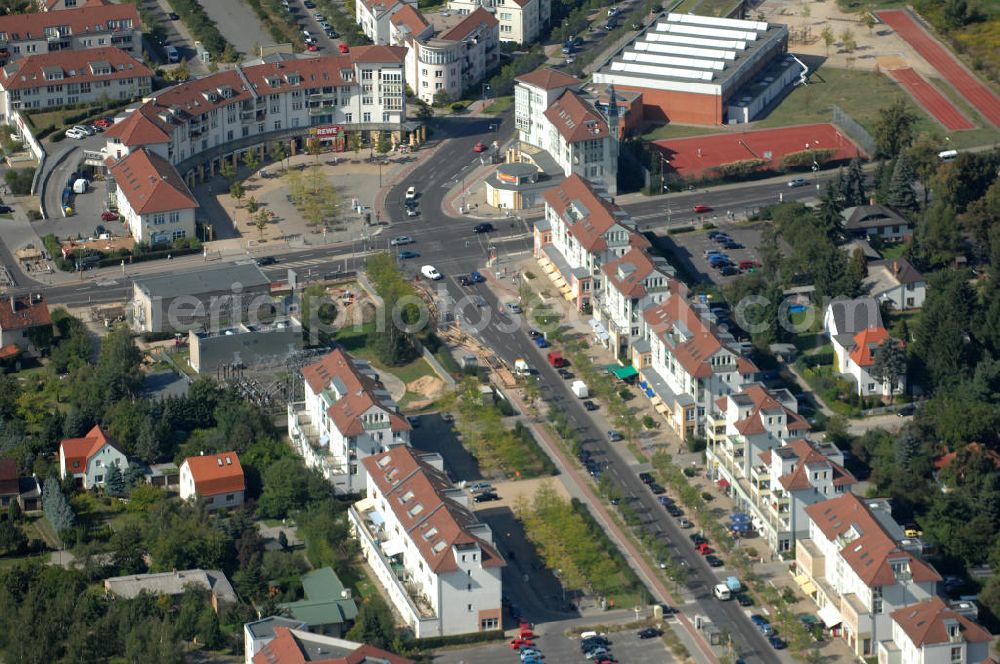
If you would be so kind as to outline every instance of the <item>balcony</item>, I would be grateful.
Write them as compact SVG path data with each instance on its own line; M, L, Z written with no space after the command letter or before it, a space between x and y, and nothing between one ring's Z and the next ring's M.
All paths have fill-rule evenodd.
M332 454L328 446L329 442L320 432L305 409L305 402L288 403L288 431L293 447L302 457L307 467L316 469L332 484L338 493L350 492L350 469L349 458Z

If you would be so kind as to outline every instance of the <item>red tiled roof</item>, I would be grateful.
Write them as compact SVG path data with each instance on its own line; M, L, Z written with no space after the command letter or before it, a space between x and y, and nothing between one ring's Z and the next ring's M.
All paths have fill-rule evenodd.
M850 493L805 507L806 513L829 540L833 541L853 530L859 535L845 545L839 553L865 584L870 587L892 585L897 582L888 561L905 560L909 565L913 582L941 581L941 577L933 567L899 547L871 513L860 498Z
M425 463L410 446L398 446L384 453L368 457L362 460L372 481L384 497L410 539L417 547L429 568L436 573L454 571L459 568L451 549L475 544L481 550L483 567L493 567L506 565L494 546L469 532L471 527L480 523L468 508L443 495L444 491L453 487L446 474Z
M603 116L598 112L574 90L568 89L544 112L545 116L568 143L602 138L610 136L607 123Z
M966 642L984 642L992 640L992 635L981 626L959 613L949 608L939 596L933 596L928 600L896 610L891 614L891 618L895 621L918 649L925 646L947 643L950 641L946 623L952 621L958 624L962 639Z
M152 78L152 72L140 61L114 46L80 50L63 50L27 56L0 69L0 87L6 90L32 89L55 85L68 85L108 81L131 78ZM55 74L61 78L46 78ZM110 72L105 66L110 66Z
M414 664L413 660L379 649L367 644L361 644L353 651L342 657L318 658L315 653L307 653L306 648L287 627L274 627L275 636L253 657L252 664Z
M615 213L622 210L606 199L597 195L589 183L577 174L572 174L556 187L546 190L543 195L546 202L562 219L567 220L567 211L575 202L583 206L588 213L584 218L566 222L568 231L576 238L584 249L591 252L607 249L607 243L603 235L620 221L624 221L628 217L616 217Z
M723 346L707 321L702 319L687 300L683 293L672 287L670 294L663 303L645 310L644 318L654 332L663 338L679 323L689 332L690 338L686 341L680 340L676 343L666 341L667 347L681 366L693 377L704 378L712 375L714 370L709 360L715 354L723 350ZM739 373L754 373L756 369L748 359L741 365L740 360L745 358L738 358L736 363Z
M643 281L657 269L652 260L646 252L639 248L633 248L620 258L605 265L603 269L607 276L609 284L626 297L638 298L646 295L646 289ZM619 277L619 268L629 264L634 268L631 272L623 273L623 277ZM667 275L663 276L668 279Z
M410 31L412 35L416 36L420 34L429 27L429 23L425 19L422 14L411 5L405 4L391 16L390 21L392 24L406 26Z
M11 343L4 346L0 347L0 361L9 360L18 356L23 350L15 344Z
M155 107L148 103L128 114L126 118L116 123L105 132L105 138L118 138L121 144L128 146L163 144L170 142L169 126L156 117Z
M734 424L738 432L744 435L762 434L766 432L763 419L767 413L783 414L786 419L785 428L792 432L810 429L808 422L799 415L779 402L763 385L758 384L746 385L741 389L741 393L749 397L754 405L746 417Z
M110 4L96 4L92 3L87 6L50 12L41 12L22 14L11 14L0 16L0 34L6 35L6 40L12 42L30 39L45 39L45 28L68 28L70 34L76 36L90 34L98 34L115 31L115 27L108 27L108 22L130 21L133 28L140 27L140 18L136 5L132 3Z
M405 418L400 415L397 408L386 403L385 399L377 395L376 391L385 390L384 386L373 378L360 372L352 359L343 350L338 348L322 358L319 362L303 367L302 372L305 379L314 393L318 394L329 386L335 377L342 382L345 393L329 407L328 412L338 430L345 436L356 436L364 433L364 427L361 416L372 408L378 408L388 414L391 432L408 431L412 428Z
M375 14L376 16L391 9L398 4L398 0L362 0L365 7L369 8L369 11Z
M357 46L351 48L350 56L352 62L379 63L390 63L403 64L405 60L406 48L399 46L373 45Z
M124 452L116 440L107 434L99 425L95 425L84 437L61 440L60 447L66 464L65 471L69 474L85 472L89 460L107 444L124 455Z
M891 338L886 328L878 327L876 328L867 328L857 333L854 338L854 346L849 354L852 361L860 367L865 367L874 365L874 351L885 341Z
M482 7L479 7L452 28L438 37L443 40L450 40L459 41L465 38L478 28L482 26L491 27L499 26L499 22L494 15Z
M12 458L0 457L0 495L14 495L19 493L19 485L16 461Z
M238 457L235 451L230 451L214 454L189 457L185 459L194 481L197 494L202 497L241 491L245 490L245 482L244 473Z
M200 207L198 203L177 171L167 160L155 153L142 148L131 152L118 162L109 165L119 191L124 195L132 209L139 214L147 214Z
M993 450L985 447L977 442L971 442L966 445L964 449L974 455L982 455L991 461L995 469L1000 473L1000 454ZM951 464L958 455L959 450L949 452L934 460L934 465L937 470L942 470Z
M39 295L34 302L31 296L21 298L11 297L0 299L0 330L9 330L27 329L49 325L52 321L48 307L44 300Z
M570 87L582 85L583 82L579 79L554 69L546 67L534 71L517 77L516 81L522 82L547 90L563 87Z
M854 484L857 480L843 467L824 456L807 439L797 439L788 442L785 446L790 449L799 457L792 472L779 478L780 483L786 490L791 491L806 489L812 486L809 477L809 466L822 465L828 466L832 475L832 482L834 486L846 486Z

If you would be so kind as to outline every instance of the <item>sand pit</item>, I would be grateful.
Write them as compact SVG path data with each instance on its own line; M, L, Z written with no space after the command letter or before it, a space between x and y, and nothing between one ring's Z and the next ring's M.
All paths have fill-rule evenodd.
M444 393L444 382L436 376L423 376L405 385L407 392L419 395L424 398L412 400L409 404L409 408L414 409L418 409L430 404L438 398Z

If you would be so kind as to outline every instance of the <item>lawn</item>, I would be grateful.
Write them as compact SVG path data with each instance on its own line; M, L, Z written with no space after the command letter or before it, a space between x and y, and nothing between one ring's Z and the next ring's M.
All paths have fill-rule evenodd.
M335 341L351 354L360 358L370 361L378 371L390 373L408 384L424 376L436 375L430 365L421 357L405 365L394 367L389 367L378 361L372 349L367 346L368 336L374 328L374 323L367 323L360 326L352 326L339 329L334 335Z
M967 117L976 125L977 129L959 131L948 134L943 127L937 126L937 133L943 137L947 135L950 146L956 149L964 149L981 145L994 144L1000 142L1000 133L990 123L985 121L975 109L945 81L935 78L930 78L929 81Z
M513 103L513 96L511 95L499 97L491 104L484 109L484 113L496 114L500 114L509 108Z
M725 130L713 127L703 126L685 125L667 124L655 128L642 136L643 140L653 141L658 140L684 138L722 133Z
M884 245L879 250L879 252L885 260L894 260L902 257L906 250L906 243L900 242L894 244Z
M679 13L694 13L700 15L722 17L726 16L741 3L735 0L685 0L672 11Z

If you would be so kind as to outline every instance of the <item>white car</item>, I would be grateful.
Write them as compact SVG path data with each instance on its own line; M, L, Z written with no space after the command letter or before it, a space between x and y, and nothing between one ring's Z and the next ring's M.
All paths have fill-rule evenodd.
M406 235L402 235L391 239L390 244L392 246L398 246L407 245L413 243L414 241L411 237Z
M415 217L419 215L419 211L414 207L407 207L406 209L406 213L408 217Z
M65 136L70 138L79 140L87 137L88 135L86 133L75 128L70 128L65 131Z
M790 187L795 187L804 186L808 184L805 178L801 177L795 177L788 181L787 186Z
M421 274L426 278L432 280L440 280L444 277L433 266L429 265L424 265L421 269Z
M405 200L412 200L416 198L416 190L414 186L410 186L407 190L405 194Z
M82 132L85 136L91 136L95 134L95 130L91 127L86 125L77 125L72 127L72 129Z

